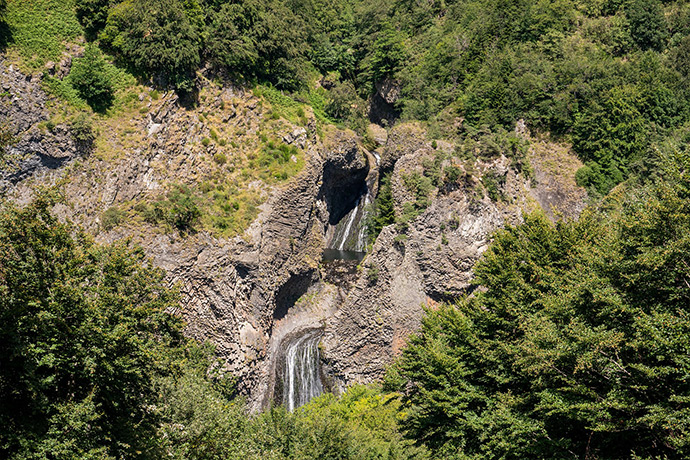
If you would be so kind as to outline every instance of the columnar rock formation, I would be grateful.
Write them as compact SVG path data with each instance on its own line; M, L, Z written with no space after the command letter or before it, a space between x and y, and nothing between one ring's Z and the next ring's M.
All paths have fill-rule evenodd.
M98 220L107 207L141 198L181 178L192 185L209 162L193 147L205 133L197 119L207 106L192 110L183 107L172 93L151 104L150 113L132 121L131 130L142 138L111 159L84 152L68 135L68 126L59 124L46 131L39 124L49 119L43 107L48 98L35 81L0 63L0 83L16 104L0 104L0 114L11 120L19 141L8 151L7 164L0 175L0 185L13 199L26 200L35 185L62 180L69 204L55 210L87 227L103 242L131 238L142 246L155 265L166 269L170 283L179 285L183 296L182 311L189 336L214 343L226 369L239 377L240 390L249 395L254 409L271 402L278 394L275 376L281 368L279 349L304 331L323 330L321 345L325 387L338 390L351 383L377 380L419 324L424 308L469 291L472 266L489 244L492 232L505 224L519 222L523 211L545 203L565 215L577 215L584 195L567 176L536 165L540 186L514 171L506 157L471 165L478 176L490 170L505 177L502 193L509 199L498 203L461 184L432 192L431 205L411 222L403 235L394 225L385 227L358 270L347 270L344 282L325 272L321 257L339 221L368 193L370 201L376 194L380 172L390 172L395 209L399 212L411 197L403 182L403 177L417 170L435 152L420 126L403 123L376 137L383 144L374 155L362 148L354 133L327 127L318 139L312 124L299 132L292 126L286 126L288 142L301 142L307 162L303 170L285 185L262 191L268 196L258 217L243 235L230 239L218 239L205 232L188 235L165 233L148 225L119 227L99 232ZM222 109L226 122L238 122L252 136L264 114L255 97L241 89L226 87L205 105ZM118 138L102 132L106 142L118 145ZM223 101L234 99L242 106L228 108Z

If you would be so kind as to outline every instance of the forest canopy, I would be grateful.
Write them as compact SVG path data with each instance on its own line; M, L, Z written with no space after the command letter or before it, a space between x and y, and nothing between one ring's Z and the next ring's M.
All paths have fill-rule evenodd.
M195 71L207 64L235 79L268 82L280 89L294 91L309 85L320 75L328 78L332 91L331 116L354 123L363 112L349 110L374 94L383 80L400 87L400 96L388 110L389 116L429 121L439 137L462 136L464 126L512 129L518 119L524 119L530 128L571 140L586 166L578 175L578 182L601 195L625 179L646 155L653 140L688 121L689 109L690 4L682 1L641 0L501 0L397 1L273 0L144 0L140 1L76 0L77 14L88 35L134 71L185 91L192 90Z
M401 423L405 434L431 448L435 458L590 458L613 459L636 458L687 458L690 453L690 393L688 351L690 340L690 267L686 259L690 251L690 156L687 134L661 155L659 173L652 180L630 183L626 193L610 197L602 208L586 212L578 221L552 223L539 214L526 217L525 224L499 231L488 252L475 267L476 285L484 287L477 294L428 312L420 333L413 338L388 376L389 388L404 391L406 416Z

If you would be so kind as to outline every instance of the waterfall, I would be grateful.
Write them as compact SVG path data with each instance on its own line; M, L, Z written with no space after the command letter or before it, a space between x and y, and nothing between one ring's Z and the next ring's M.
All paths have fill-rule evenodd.
M323 384L321 379L320 362L318 345L322 335L322 330L312 330L288 344L285 350L285 360L283 376L283 403L289 412L305 404L315 397L323 393Z
M332 249L361 252L365 251L367 244L367 217L369 213L373 199L368 187L366 193L360 196L352 210L341 219L335 227L328 247Z

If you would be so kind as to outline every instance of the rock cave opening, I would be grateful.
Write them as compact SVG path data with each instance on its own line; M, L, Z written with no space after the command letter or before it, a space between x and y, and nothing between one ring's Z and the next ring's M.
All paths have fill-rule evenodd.
M324 170L324 193L323 197L326 203L329 215L328 225L326 231L326 244L323 256L323 261L342 260L362 260L368 243L367 218L373 206L374 199L373 188L368 182L370 178L370 166L356 171L346 171L332 165L325 165Z
M305 272L307 273L292 274L288 279L278 290L276 294L276 305L273 314L273 319L278 320L282 319L286 316L288 312L295 304L299 298L306 294L309 289L315 281L315 274L312 272Z

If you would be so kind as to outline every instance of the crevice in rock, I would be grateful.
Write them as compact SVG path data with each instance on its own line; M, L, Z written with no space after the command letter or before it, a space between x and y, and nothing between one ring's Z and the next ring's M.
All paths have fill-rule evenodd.
M353 171L345 170L331 163L326 163L324 166L322 192L322 198L326 204L329 217L328 224L335 225L354 208L356 207L361 196L367 193L366 179L369 172L369 167Z
M277 321L283 319L301 296L305 294L316 280L316 275L314 271L304 272L306 273L291 274L287 281L278 289L275 299L275 308L273 314L273 319Z

